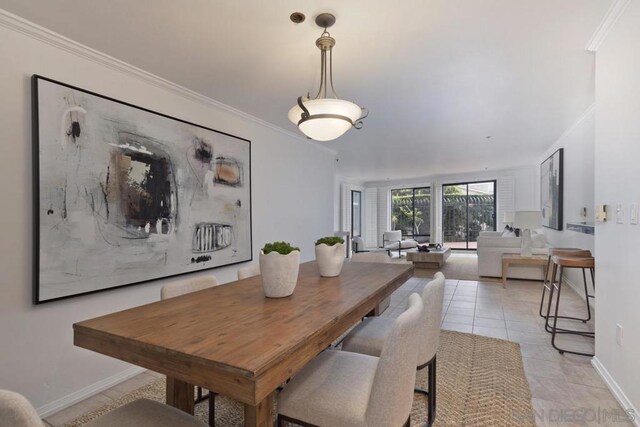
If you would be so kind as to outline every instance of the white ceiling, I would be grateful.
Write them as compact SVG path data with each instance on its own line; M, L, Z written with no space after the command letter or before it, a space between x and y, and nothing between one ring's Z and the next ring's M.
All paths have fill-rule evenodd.
M338 152L340 173L354 178L369 181L505 168L531 163L550 145L594 102L594 57L583 49L612 0L404 0L392 2L377 0L330 1L258 0L0 0L0 7L82 43L286 129L295 131L295 126L288 121L287 112L298 96L316 89L319 76L319 52L314 43L321 32L312 21L319 12L334 12L338 23L329 30L337 42L334 52L334 82L339 95L371 110L364 127L326 145ZM289 14L295 11L306 13L307 21L297 25L289 21Z

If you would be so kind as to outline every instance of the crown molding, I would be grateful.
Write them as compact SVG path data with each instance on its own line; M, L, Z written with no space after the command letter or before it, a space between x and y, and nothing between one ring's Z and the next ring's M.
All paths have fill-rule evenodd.
M335 155L336 151L318 143L311 141L299 134L288 130L230 106L170 81L75 41L55 32L0 8L0 26L17 32L85 59L133 77L152 85L181 96L189 100L230 113L270 129L314 146Z
M575 122L564 131L561 135L550 147L553 148L560 146L564 143L565 139L569 137L587 118L594 114L596 105L595 106L595 102L589 106L578 118Z
M585 47L585 50L595 53L613 28L624 11L631 2L631 0L614 0L609 8L589 41Z

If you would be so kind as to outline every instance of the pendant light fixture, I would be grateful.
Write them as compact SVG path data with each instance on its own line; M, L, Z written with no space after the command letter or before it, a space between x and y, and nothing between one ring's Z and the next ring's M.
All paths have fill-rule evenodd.
M368 115L367 110L349 101L339 99L333 86L332 69L332 49L335 44L335 40L326 30L335 23L335 17L328 13L319 14L315 21L318 26L325 29L316 42L316 46L321 50L321 77L319 89L315 97L311 98L309 94L305 97L298 97L297 102L289 111L288 117L308 138L318 141L328 141L336 139L352 128L360 129L363 124L362 120ZM328 88L332 97L327 97Z

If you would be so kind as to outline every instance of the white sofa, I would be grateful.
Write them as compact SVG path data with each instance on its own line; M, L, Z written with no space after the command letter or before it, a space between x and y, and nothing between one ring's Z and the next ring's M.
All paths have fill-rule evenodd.
M481 232L477 241L478 275L488 277L502 277L502 255L505 253L519 254L521 246L521 237L503 237L501 232ZM508 277L515 279L543 280L544 274L541 268L537 266L527 266L513 265L509 267ZM549 247L543 234L536 234L532 236L533 254L540 254L544 255L548 254Z

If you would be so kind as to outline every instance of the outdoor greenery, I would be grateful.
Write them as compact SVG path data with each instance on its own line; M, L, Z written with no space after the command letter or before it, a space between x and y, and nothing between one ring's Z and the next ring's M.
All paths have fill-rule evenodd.
M268 243L262 248L262 252L265 254L272 252L276 252L282 255L287 255L294 251L300 251L299 247L292 247L289 243L282 241L277 241L272 243Z
M476 241L480 231L490 230L494 229L494 195L443 195L443 222L444 242L463 242L467 240L471 241ZM467 211L469 216L469 222L468 237L467 235Z
M332 236L330 237L325 237L318 239L315 243L316 246L324 243L325 245L329 246L333 246L337 244L342 244L344 243L344 239L340 237L336 237Z
M431 196L429 188L410 188L406 189L391 190L392 202L392 214L391 218L393 230L401 230L403 234L413 236L417 235L430 236L430 230Z

